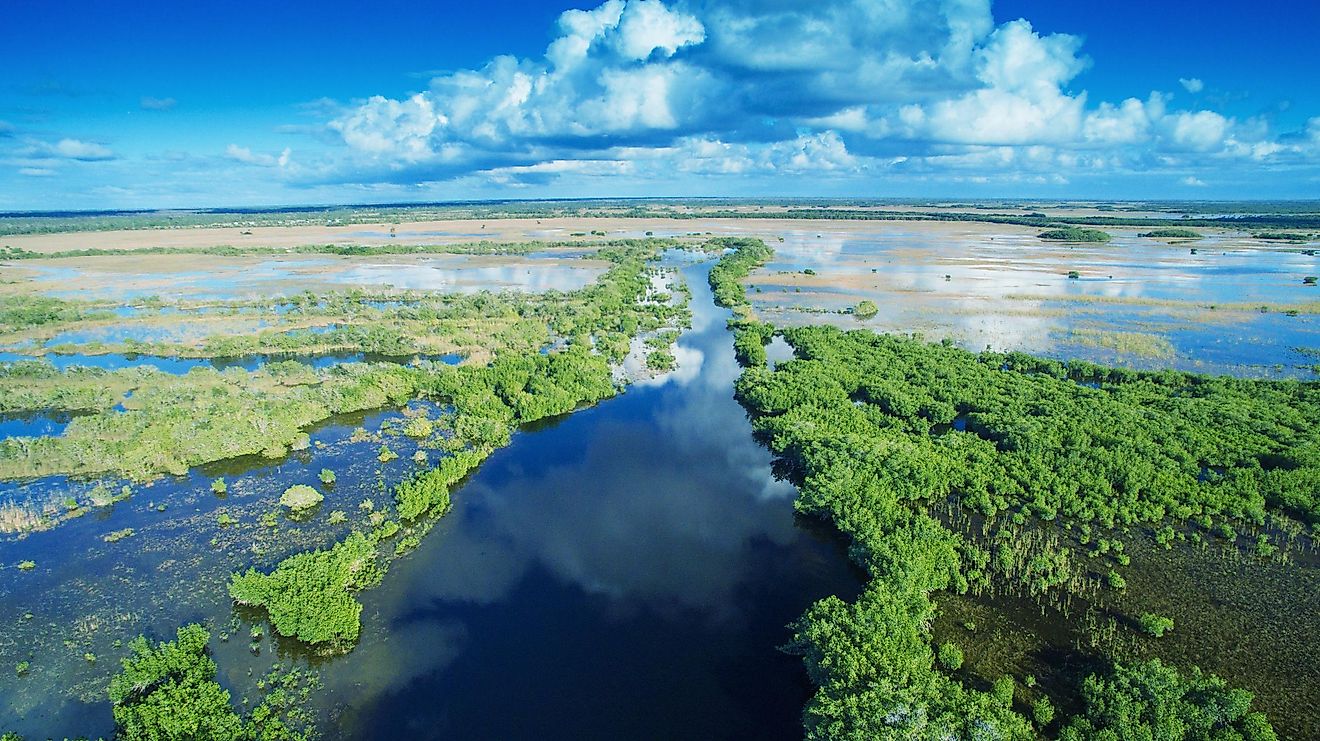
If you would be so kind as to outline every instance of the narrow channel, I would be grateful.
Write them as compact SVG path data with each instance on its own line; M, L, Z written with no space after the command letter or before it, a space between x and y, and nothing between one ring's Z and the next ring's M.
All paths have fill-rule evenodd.
M792 487L771 477L770 454L755 442L744 412L731 393L738 370L725 324L728 312L713 305L707 283L708 263L683 269L693 293L694 326L679 341L679 370L541 430L519 434L455 494L455 507L413 556L394 566L382 587L364 594L364 638L351 655L322 664L323 704L337 709L325 728L331 736L391 738L801 738L800 711L811 690L799 660L776 650L791 636L786 626L815 600L834 593L852 599L861 584L835 534L818 523L794 519Z

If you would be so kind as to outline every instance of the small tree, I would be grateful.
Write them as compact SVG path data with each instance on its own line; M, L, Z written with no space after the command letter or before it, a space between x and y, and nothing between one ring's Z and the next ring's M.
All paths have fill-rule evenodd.
M324 498L322 494L312 487L305 485L296 485L286 489L280 499L280 504L289 509L296 512L310 508L320 503Z
M955 671L961 668L964 662L964 656L962 650L956 645L950 642L945 642L939 646L937 653L937 658L940 665L950 671Z
M1038 727L1048 726L1055 716L1055 710L1051 702L1048 697L1041 697L1032 703L1032 708L1033 718Z
M1174 622L1171 618L1148 612L1143 614L1139 619L1140 626L1143 631L1151 636L1159 638L1174 627Z

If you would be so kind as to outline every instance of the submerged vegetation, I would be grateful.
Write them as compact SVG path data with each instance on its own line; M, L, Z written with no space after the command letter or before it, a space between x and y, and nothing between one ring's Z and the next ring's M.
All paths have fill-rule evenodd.
M334 415L421 403L436 411L431 415L405 412L394 439L362 437L381 450L380 467L416 467L393 485L388 503L364 499L359 522L350 534L326 546L295 553L275 563L244 568L231 575L227 590L234 604L261 611L274 634L297 640L323 655L351 650L362 633L362 606L354 594L379 583L394 560L407 556L451 506L451 491L494 450L508 444L517 426L568 413L616 394L620 385L611 372L640 334L673 340L690 317L682 285L669 294L656 290L653 279L664 272L649 265L674 242L663 240L614 241L594 254L611 267L596 283L571 293L473 295L419 300L423 308L393 307L413 340L450 342L455 336L472 349L468 363L343 363L320 369L296 362L269 362L257 370L197 368L186 374L161 373L149 368L59 370L38 360L0 365L0 405L16 411L62 409L91 412L74 418L59 436L9 438L0 443L0 478L113 475L145 481L167 474L185 474L205 463L250 455L275 460L313 445L307 429ZM229 706L227 693L214 683L215 665L205 653L206 630L182 630L178 641L154 647L135 642L133 665L118 682L112 698L121 734L134 739L197 737L189 728L215 727L215 738L252 738L257 719L285 712L268 707L243 720ZM279 503L292 513L312 508L324 497L315 487L301 484L287 488ZM245 496L244 488L210 476L203 480L209 497ZM298 297L318 311L333 310L341 295ZM207 518L218 528L244 526L223 509ZM408 464L389 448L404 440L418 447ZM274 531L280 506L254 519ZM348 341L367 344L380 332L368 327ZM348 522L348 514L338 508L326 518L331 526ZM333 487L338 476L327 468L318 477L322 487ZM258 729L260 738L286 738L267 724ZM232 351L237 343L212 342L205 351ZM251 652L259 654L262 629L255 627ZM148 508L164 512L166 504L150 502ZM86 507L69 497L79 513Z
M1252 545L1247 558L1288 558L1288 544L1320 535L1320 389L1309 383L1244 381L1170 372L1152 373L1044 360L1017 353L970 353L947 344L818 327L780 330L753 315L741 281L773 255L758 239L715 238L703 248L723 255L708 278L717 302L733 310L734 354L746 368L735 389L781 473L800 486L797 511L829 520L851 541L850 555L871 579L855 601L826 597L794 623L786 650L801 657L816 691L803 715L807 738L1275 738L1249 693L1192 666L1173 666L1119 646L1113 635L1124 630L1154 653L1187 631L1183 616L1126 606L1134 532L1167 548L1191 538ZM307 429L336 414L410 405L388 439L358 429L375 482L322 519L342 527L300 553L251 546L251 556L222 565L237 615L257 623L239 632L239 617L219 638L251 636L254 655L267 635L321 657L350 651L373 624L358 596L386 578L393 562L415 552L450 508L461 482L524 425L571 412L619 392L612 368L641 343L651 370L668 371L687 308L654 290L647 266L670 241L617 242L599 252L612 266L600 281L580 291L532 296L484 295L390 306L399 321L278 339L283 333L207 341L196 353L266 353L273 347L341 347L409 353L461 346L468 358L462 365L351 362L320 370L295 362L272 362L257 370L200 368L179 376L144 369L59 371L41 362L0 367L0 409L81 411L61 435L0 442L0 477L116 475L140 482L245 454L274 459L314 446ZM168 643L135 640L109 690L118 734L125 738L285 739L305 736L294 691L277 688L249 712L236 710L207 650L209 630L190 624ZM977 655L989 641L969 619L957 635L934 628L949 598L1025 594L1043 613L1085 602L1095 640L1071 680L986 672ZM301 483L262 497L267 512L242 519L278 528L281 508L309 511L325 497ZM1132 353L1144 338L1097 331L1075 339ZM340 302L364 304L384 299L308 294L297 302L315 312ZM781 334L796 356L768 369L766 346ZM307 472L333 500L338 475L318 464ZM203 487L227 497L232 486L205 468ZM850 309L859 320L880 312L870 300ZM337 491L344 496L357 480L346 465ZM206 518L230 527L241 522L222 510ZM106 544L135 535L131 528L105 535ZM238 478L231 489L238 500L249 484ZM33 682L25 660L14 671Z

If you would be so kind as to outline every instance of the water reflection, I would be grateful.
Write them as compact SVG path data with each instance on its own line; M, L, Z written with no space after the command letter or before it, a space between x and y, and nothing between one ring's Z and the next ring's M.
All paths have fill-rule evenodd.
M0 438L45 436L58 435L62 433L74 416L66 412L47 412L45 413L22 413L0 414Z
M466 264L467 257L426 259L413 264L358 264L330 277L333 282L357 285L386 285L398 289L466 293L485 291L512 290L525 292L570 291L581 289L592 283L605 272L604 268L551 263L539 264L520 262L512 264L479 266Z
M327 687L312 698L332 738L491 738L800 737L800 709L811 692L798 660L775 650L789 638L785 626L815 600L829 594L854 595L860 582L832 533L794 519L791 488L771 478L768 453L754 443L743 411L731 397L736 370L722 313L711 306L703 266L686 270L698 327L679 339L680 370L596 407L522 431L455 493L455 507L413 554L396 563L381 586L364 593L363 642L348 656L316 660ZM104 687L122 650L110 642L140 632L166 637L181 623L201 619L213 627L221 681L239 697L254 695L253 681L272 665L268 639L251 655L245 625L234 628L224 586L229 572L255 562L265 568L290 552L331 542L366 518L357 502L380 496L412 466L406 441L389 442L402 457L383 467L374 458L380 441L359 440L352 428L377 429L390 414L338 421L312 432L312 447L277 463L254 458L215 464L135 490L130 499L21 539L0 539L0 564L33 558L36 570L0 577L0 607L11 616L33 611L34 619L0 638L0 658L10 665L31 655L34 670L21 681L0 681L0 725L40 737L111 732ZM316 519L305 524L280 518L277 529L260 524L286 485L315 482L320 467L331 467L339 477ZM223 499L210 492L209 482L222 475L230 484ZM346 510L350 522L328 527L330 509ZM300 663L313 660L281 643L280 655ZM112 544L101 538L128 526L136 533ZM218 524L220 510L233 515L237 525ZM96 665L82 660L84 650L103 657Z
M886 224L851 230L787 231L773 261L757 274L750 297L761 316L780 324L827 323L899 333L921 332L931 339L949 337L970 349L1007 349L1141 367L1166 367L1243 375L1311 375L1309 359L1295 348L1320 347L1320 324L1314 314L1256 310L1258 304L1293 304L1317 300L1300 278L1320 272L1320 258L1297 251L1248 248L1244 241L1215 236L1196 242L1197 250L1135 236L1135 230L1115 230L1113 242L1100 245L1065 245L1042 242L1031 231L974 225L932 226L921 230ZM843 313L865 297L881 307L877 317L861 322Z
M489 460L456 498L456 508L414 556L396 565L384 587L364 596L368 614L364 642L352 655L324 668L329 695L344 706L339 729L346 735L573 738L750 736L792 738L800 736L798 716L808 691L796 660L774 651L788 636L784 626L819 596L856 591L856 579L834 541L794 523L790 487L771 478L768 454L753 441L744 412L731 397L731 385L738 372L721 313L709 304L703 267L686 270L700 326L679 341L680 370L598 407L572 415L547 432L521 436Z
M70 265L26 263L21 267L37 289L55 297L130 303L150 297L174 301L228 301L292 295L309 290L327 290L350 286L372 289L386 287L452 292L577 290L595 281L609 266L602 263L583 263L569 254L543 250L533 256L520 257L449 254L421 256L391 256L365 261L361 258L267 259L165 256L147 265L134 261L126 263L91 260Z

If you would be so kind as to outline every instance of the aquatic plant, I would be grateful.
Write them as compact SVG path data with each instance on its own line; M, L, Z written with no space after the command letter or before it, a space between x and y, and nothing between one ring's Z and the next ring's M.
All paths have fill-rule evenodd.
M676 360L672 352L667 348L652 350L646 357L646 365L648 369L658 372L668 372L676 367Z
M459 481L484 460L485 456L475 451L461 451L453 455L441 459L436 467L406 479L395 486L393 493L400 518L406 521L414 520L424 514L443 515L450 507L450 489Z
M1107 676L1092 675L1086 679L1081 693L1085 706L1083 712L1066 723L1059 734L1060 741L1076 741L1107 737L1164 739L1239 738L1249 741L1274 741L1277 737L1263 713L1249 711L1253 696L1245 690L1228 688L1223 680L1194 668L1186 675L1154 659L1134 666L1118 666Z
M857 304L852 310L852 314L860 319L868 319L873 317L878 314L878 307L874 302L868 299L864 299Z
M1101 230L1076 227L1066 227L1042 232L1037 237L1044 240L1092 243L1102 243L1110 241L1111 235Z
M324 496L311 486L303 485L295 485L286 489L280 497L280 504L292 511L296 512L310 508L317 505L324 500Z
M284 560L268 575L254 569L232 576L228 588L229 595L239 604L265 608L276 632L313 644L322 644L337 648L347 647L359 636L361 605L351 593L375 584L382 574L376 563L376 545L373 539L356 532L329 549L299 553Z
M1139 619L1139 625L1143 632L1157 638L1161 637L1168 631L1173 629L1174 625L1173 619L1165 616L1147 612L1142 614Z
M940 645L938 650L937 657L939 664L945 669L951 671L955 671L961 668L963 664L964 658L962 650L956 645L952 643L946 642Z
M1202 234L1193 230L1184 228L1161 228L1138 234L1139 237L1145 238L1168 239L1199 239L1204 238Z
M103 536L103 541L109 543L113 543L126 538L133 536L135 531L130 527L110 532Z
M131 656L122 660L122 670L110 681L109 692L118 738L158 740L209 737L218 741L236 740L242 737L243 723L230 705L230 694L215 681L217 670L215 663L205 652L210 633L196 624L179 628L175 641L160 643L153 647L141 636L130 644Z
M116 738L137 741L166 741L184 739L205 739L212 741L307 741L310 735L306 729L308 719L289 692L290 684L286 681L272 688L251 711L247 718L240 717L232 706L230 693L216 682L217 667L206 650L211 635L202 625L190 624L178 629L175 640L152 644L140 635L129 644L130 655L121 661L122 669L110 681L108 692L115 724Z

